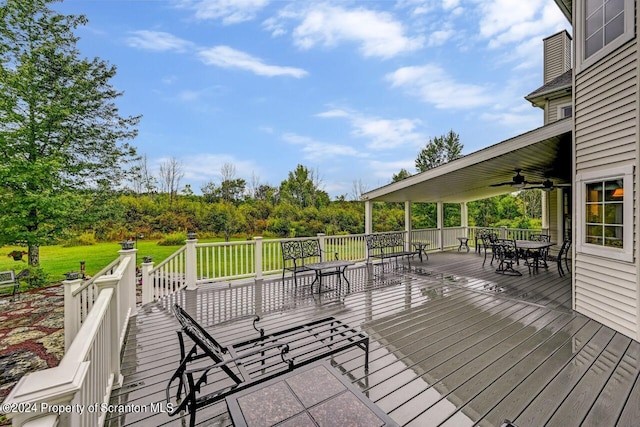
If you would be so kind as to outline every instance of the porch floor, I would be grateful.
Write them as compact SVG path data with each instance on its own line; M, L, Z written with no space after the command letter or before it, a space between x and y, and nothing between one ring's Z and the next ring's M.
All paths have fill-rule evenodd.
M448 252L431 254L422 264L416 258L410 265L355 267L346 272L352 287L337 284L334 277L324 282L328 291L319 295L310 291L311 276L299 276L296 288L291 278L267 280L257 289L254 284L202 286L196 291L184 291L142 308L131 320L122 362L123 386L112 393L111 405L132 405L109 414L106 426L138 425L142 426L185 425L189 417L169 417L163 410L167 381L179 363L178 324L169 310L172 304L180 303L223 344L255 335L250 318L256 311L263 317L259 325L268 331L329 314L366 331L371 337L369 374L364 373L362 350L356 349L332 357L331 362L399 425L422 426L499 426L505 418L520 426L633 426L640 420L639 343L571 310L571 278L560 278L555 265L531 275L520 265L521 277L497 275L494 267L473 252L467 253ZM226 426L232 424L223 401L198 411L198 425Z

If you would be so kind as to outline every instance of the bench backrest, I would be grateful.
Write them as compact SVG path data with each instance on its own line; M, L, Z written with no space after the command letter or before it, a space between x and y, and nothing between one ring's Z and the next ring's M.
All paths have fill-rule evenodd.
M365 236L367 247L369 251L374 250L381 250L395 248L403 250L405 244L404 239L403 233L385 233L383 234L370 234Z
M199 347L210 357L216 362L220 362L224 360L224 354L227 353L227 349L221 345L208 333L183 309L179 305L175 304L173 308L174 314L180 323L182 327L183 332L187 334L194 342Z
M281 241L283 261L291 260L295 260L314 257L319 257L321 261L322 259L320 244L318 239L304 239L306 240Z
M7 271L1 271L0 274L0 285L8 284L12 284L16 282L15 274L14 270L9 270Z

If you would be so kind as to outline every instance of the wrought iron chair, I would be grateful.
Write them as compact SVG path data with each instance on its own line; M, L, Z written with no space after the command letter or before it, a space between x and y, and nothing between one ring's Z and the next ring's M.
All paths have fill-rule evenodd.
M521 276L522 273L514 269L513 264L518 262L518 252L516 244L514 240L503 239L498 241L493 247L494 249L495 255L499 261L499 264L496 273L514 276Z
M570 264L570 260L568 256L571 245L571 239L565 239L562 245L560 250L557 255L548 255L547 259L552 262L556 262L557 264L559 274L562 278L565 274L563 267L563 263L569 273L571 272Z
M482 240L482 246L484 249L484 255L483 266L485 265L487 257L487 251L491 248L492 257L490 262L491 266L496 257L496 251L494 247L499 241L498 236L494 233L489 232L483 235Z

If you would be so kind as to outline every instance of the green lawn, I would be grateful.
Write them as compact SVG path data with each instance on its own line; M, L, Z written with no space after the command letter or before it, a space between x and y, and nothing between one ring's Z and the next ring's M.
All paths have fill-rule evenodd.
M49 274L52 282L58 282L64 279L64 273L71 271L80 271L80 261L86 261L86 274L93 275L106 266L119 256L120 244L113 243L101 243L89 246L65 247L57 245L51 246L45 246L40 248L41 267ZM178 250L182 246L159 246L156 241L139 241L137 245L138 257L137 265L141 264L143 256L152 256L156 265ZM24 248L5 246L0 249L0 271L14 270L18 273L27 266L26 254L22 261L15 261L6 255L13 250ZM202 240L199 242L222 241L220 240Z

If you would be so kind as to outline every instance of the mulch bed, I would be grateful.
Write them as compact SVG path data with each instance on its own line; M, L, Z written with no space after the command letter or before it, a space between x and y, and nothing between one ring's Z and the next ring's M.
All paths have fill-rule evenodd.
M48 287L24 292L13 301L10 296L0 296L0 403L4 400L12 388L22 376L28 373L57 366L64 354L64 293L62 285Z

